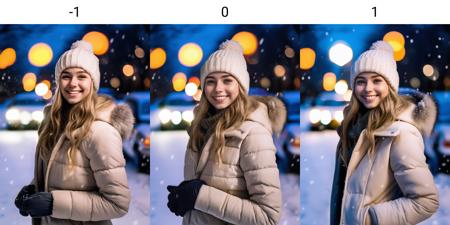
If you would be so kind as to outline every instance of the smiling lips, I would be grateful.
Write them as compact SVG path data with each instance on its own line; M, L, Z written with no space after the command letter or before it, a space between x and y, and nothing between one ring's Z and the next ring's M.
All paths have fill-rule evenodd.
M375 99L375 98L379 96L376 95L367 95L362 97L367 101L371 101Z
M222 102L229 96L225 95L219 95L217 96L213 96L213 99L218 102Z
M66 90L66 93L70 95L68 96L74 96L81 93L83 91L79 90L72 90L70 91Z

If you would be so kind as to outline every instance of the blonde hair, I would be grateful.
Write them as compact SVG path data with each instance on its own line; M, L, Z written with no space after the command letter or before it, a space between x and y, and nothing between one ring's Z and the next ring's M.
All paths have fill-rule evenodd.
M224 131L232 127L237 127L243 123L247 119L248 115L256 109L259 103L254 99L248 96L241 86L239 84L239 93L235 101L226 108L222 117L220 117L213 130L211 152L216 153L216 158L220 164L222 161L221 156L225 143ZM207 100L204 91L203 93L200 102L195 111L195 117L190 128L191 136L189 140L188 147L193 151L199 151L202 149L197 149L198 145L205 134L200 125L201 121L207 117L209 111L214 108Z
M388 95L383 99L377 107L369 111L368 119L368 123L366 128L365 137L368 141L369 147L368 152L371 156L375 151L376 142L374 132L377 129L383 126L394 122L399 113L403 111L408 106L409 102L408 97L404 96L399 96L395 90L388 84ZM357 98L354 92L353 92L351 100L349 104L344 111L345 118L342 122L342 128L341 139L342 145L339 150L339 155L343 162L348 165L350 157L348 149L350 144L348 134L349 128L358 118L358 113L362 106L362 105Z
M65 135L69 142L70 146L67 153L70 166L75 164L74 156L77 150L79 149L82 142L88 135L90 131L90 128L95 119L95 112L105 107L114 101L108 97L98 96L92 85L89 94L78 103L71 106L64 98L61 93L60 89L57 89L55 96L49 110L38 131L38 138L37 149L44 160L48 161L51 155L52 151L61 135Z

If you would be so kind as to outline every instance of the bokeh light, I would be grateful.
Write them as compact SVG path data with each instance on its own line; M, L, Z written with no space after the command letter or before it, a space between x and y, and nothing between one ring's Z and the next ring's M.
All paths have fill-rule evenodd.
M188 82L191 83L193 83L197 85L197 87L200 87L201 83L200 79L199 78L194 76L194 77L189 78Z
M37 78L35 74L30 72L31 73L26 73L22 79L22 81L23 89L28 92L33 91L36 85Z
M47 93L42 97L47 100L52 98L52 94L53 95L50 89L49 91L48 89Z
M132 65L128 64L127 64L123 66L122 70L124 75L129 77L133 75L134 73L134 69Z
M260 81L260 83L261 87L265 88L269 88L271 84L270 78L269 80L267 77L263 77Z
M242 46L244 55L251 55L255 53L258 47L258 40L256 36L253 33L245 31L243 31L236 33L232 38L232 40L236 41Z
M111 87L114 88L118 88L120 85L120 79L116 77L112 77L114 78L111 78L110 83Z
M181 72L178 72L173 76L172 81L173 89L178 92L183 91L186 85L187 79L185 74Z
M37 67L42 67L48 65L51 61L53 57L53 52L50 46L45 43L37 43L31 47L28 53L28 56L29 62L33 65Z
M348 85L346 81L344 80L340 80L336 83L335 88L335 92L338 94L343 95L347 92L348 88Z
M343 66L352 60L353 56L353 52L352 50L346 43L342 42L337 42L330 48L329 53L329 57L331 61L339 66Z
M136 57L139 58L143 58L145 55L145 51L141 48L137 46L136 47L134 52Z
M197 92L193 97L194 100L198 102L200 101L202 94L202 90L198 89L200 90L197 90Z
M344 100L348 102L351 100L352 94L352 90L347 90L343 96Z
M181 64L188 67L192 67L195 66L200 63L203 57L203 52L201 48L198 44L194 43L187 43L181 47L178 53L178 58Z
M84 35L82 39L88 42L92 45L94 54L98 55L102 55L106 53L108 51L109 47L109 42L108 37L104 34L100 32L96 31L91 31Z
M195 83L188 83L185 87L185 91L186 95L191 96L195 95L197 93L198 87Z
M149 89L151 85L151 82L150 77L149 79L148 77L144 79L144 85L146 89Z
M310 48L304 48L300 49L300 68L304 70L307 70L313 67L315 63L316 54L314 50Z
M44 80L40 82L44 84L48 87L49 91L51 88L51 82L48 80Z
M286 56L286 57L291 58L293 58L295 56L295 52L292 48L288 47L286 47L284 52Z
M4 69L14 64L16 60L16 53L14 49L12 48L5 48L0 54L0 69Z
M150 51L150 68L153 69L157 69L161 67L165 64L166 60L166 53L164 49L160 48L156 48Z
M423 66L423 74L428 77L430 77L434 74L434 70L433 66L432 66L428 64L427 64Z
M405 43L405 39L403 35L399 32L395 31L390 31L384 35L383 40L389 43L393 48L394 52L397 52L404 48Z
M336 76L335 74L331 72L328 72L324 74L323 79L323 89L326 91L332 91L334 88L336 84Z
M450 77L448 76L447 75L444 79L444 85L446 89L449 89L450 87Z
M406 52L405 48L403 48L398 51L394 52L394 58L396 61L400 61L403 60L404 56L405 58Z
M40 82L42 83L37 84L35 88L35 92L38 96L42 96L46 95L49 90L48 86L44 83Z
M284 66L280 65L276 65L274 68L274 74L278 77L282 77L286 74L286 70Z
M421 84L420 80L416 77L412 77L414 78L411 78L410 83L411 87L414 88L419 88Z

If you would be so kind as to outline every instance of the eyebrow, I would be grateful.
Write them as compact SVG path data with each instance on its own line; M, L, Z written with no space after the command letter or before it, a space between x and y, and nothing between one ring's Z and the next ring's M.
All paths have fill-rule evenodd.
M74 73L78 75L79 74L90 74L88 72L84 70L79 70L81 71L77 71ZM62 74L72 74L66 71L63 71Z
M233 76L229 74L225 74L227 75L223 75L218 78L210 76L208 76L204 79L209 79L207 78L212 79L219 79L231 77Z
M361 79L374 79L380 77L382 78L382 75L376 74L374 74L369 77L368 78L360 76L357 77L356 80Z

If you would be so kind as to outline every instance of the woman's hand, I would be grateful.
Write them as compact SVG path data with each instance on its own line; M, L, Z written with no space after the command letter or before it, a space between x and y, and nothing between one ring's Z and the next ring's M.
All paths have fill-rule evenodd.
M52 214L53 206L53 197L51 193L47 192L40 192L31 195L23 200L23 210L27 212L32 217L40 217L49 216Z
M23 209L23 203L24 199L35 193L35 186L33 185L29 185L22 187L22 188L15 199L15 205L19 210L20 214L23 216L28 216L29 214L24 210Z
M167 205L171 212L178 216L184 216L185 213L193 209L195 205L196 200L201 187L205 182L199 179L193 179L195 180L184 181L178 186L167 186L168 191L170 192L168 196L168 201Z

